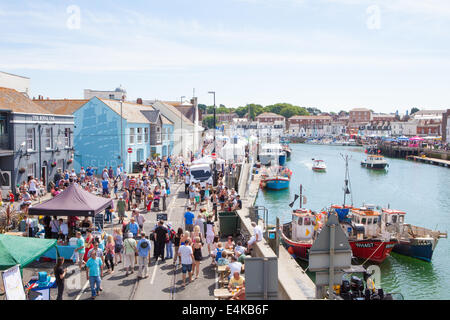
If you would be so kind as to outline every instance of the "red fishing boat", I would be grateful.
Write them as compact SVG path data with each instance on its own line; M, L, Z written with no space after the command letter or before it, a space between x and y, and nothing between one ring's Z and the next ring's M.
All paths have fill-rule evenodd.
M382 227L385 226L383 213L376 211L374 205L367 205L359 208L345 208L336 206L332 206L332 211L337 213L342 227L347 236L352 249L353 255L358 258L371 261L377 263L382 263L390 254L395 245L398 241L392 234Z

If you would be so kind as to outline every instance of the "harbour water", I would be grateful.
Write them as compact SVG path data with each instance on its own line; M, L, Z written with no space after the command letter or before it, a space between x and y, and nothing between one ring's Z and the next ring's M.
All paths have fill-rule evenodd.
M274 224L278 215L282 224L291 220L291 208L287 205L294 200L294 194L299 194L299 185L303 184L303 194L308 198L304 207L317 211L332 204L342 204L345 167L345 163L340 154L347 154L352 157L349 161L350 180L354 206L360 206L364 203L406 211L406 223L444 231L450 231L450 169L436 166L398 159L388 158L389 167L385 172L369 170L361 167L360 162L366 157L363 148L319 145L291 144L292 152L291 160L286 163L293 173L289 190L278 191L264 191L260 190L255 205L265 206L269 211L269 223ZM406 299L450 299L450 239L440 239L430 263L393 253L381 265L381 285L386 292L401 292ZM312 171L312 158L325 160L328 170L324 173ZM299 204L298 199L293 208L298 208ZM351 199L347 198L347 204L351 203Z

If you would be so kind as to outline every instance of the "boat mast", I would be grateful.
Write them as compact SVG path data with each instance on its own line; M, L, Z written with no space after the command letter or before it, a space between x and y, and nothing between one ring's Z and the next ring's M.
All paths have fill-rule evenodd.
M302 184L300 184L300 209L302 209Z
M345 174L344 184L345 183L343 190L344 190L344 198L343 207L345 207L346 201L346 196L347 194L351 194L349 187L349 175L348 164L348 160L349 158L347 154L345 157L341 155L344 158L345 162L346 169Z

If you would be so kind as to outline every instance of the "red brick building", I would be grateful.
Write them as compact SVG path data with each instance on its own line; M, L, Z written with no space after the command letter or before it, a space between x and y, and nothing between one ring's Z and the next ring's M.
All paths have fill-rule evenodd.
M369 109L363 108L355 108L349 111L349 122L352 123L367 123L371 120L372 114L372 113Z
M431 119L427 120L419 120L417 127L417 134L419 135L432 136L440 136L441 134L442 121L438 120Z
M285 117L277 114L268 112L264 112L256 117L256 121L260 122L261 123L272 123L276 121L285 121Z

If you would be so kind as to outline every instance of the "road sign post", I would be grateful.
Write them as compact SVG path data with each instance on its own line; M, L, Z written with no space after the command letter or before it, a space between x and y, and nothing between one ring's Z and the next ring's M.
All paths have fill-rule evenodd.
M341 228L336 214L330 214L326 224L314 242L309 252L309 270L316 273L317 298L322 298L323 287L328 285L329 298L334 300L333 286L341 283L344 272L342 270L350 267L351 263L352 251L346 235Z
M131 154L132 152L132 148L131 147L127 149L127 152Z

